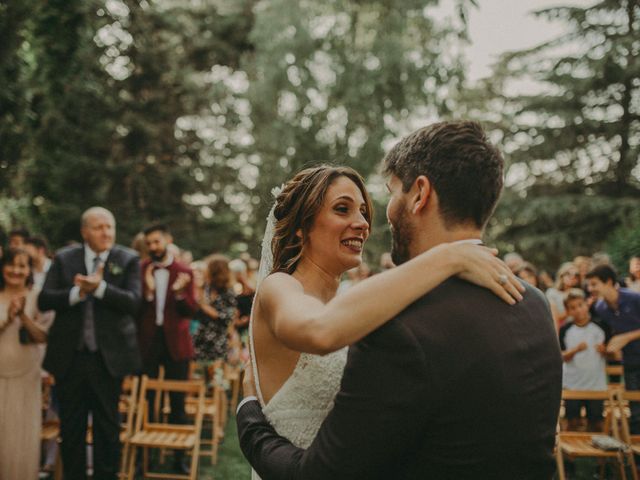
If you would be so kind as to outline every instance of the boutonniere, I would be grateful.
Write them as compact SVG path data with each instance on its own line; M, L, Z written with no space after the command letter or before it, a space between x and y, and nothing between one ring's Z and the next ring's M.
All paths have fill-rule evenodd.
M107 269L111 275L116 276L122 273L123 272L123 268L119 265L115 263L111 262L108 262L107 267Z

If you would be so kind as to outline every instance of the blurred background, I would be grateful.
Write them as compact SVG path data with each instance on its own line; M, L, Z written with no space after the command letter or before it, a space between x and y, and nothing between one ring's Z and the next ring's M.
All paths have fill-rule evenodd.
M128 244L149 221L167 222L180 246L200 257L216 251L257 256L273 189L303 167L323 163L349 164L364 175L377 204L372 236L365 255L373 264L390 243L384 210L387 198L377 168L385 152L403 135L430 122L463 117L481 121L504 153L508 166L505 192L488 230L488 239L505 253L516 250L541 267L555 268L563 259L605 250L620 268L640 245L640 6L638 0L573 1L427 0L0 0L0 230L23 226L48 238L54 248L79 238L79 214L96 203L115 212L120 243Z

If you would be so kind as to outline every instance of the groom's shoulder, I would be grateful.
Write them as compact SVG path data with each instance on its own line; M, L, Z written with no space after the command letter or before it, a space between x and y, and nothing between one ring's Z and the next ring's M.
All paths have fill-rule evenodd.
M515 317L532 316L533 313L538 317L552 317L545 295L539 290L523 281L525 291L523 295L523 300L513 305L509 305L489 290L457 278L451 278L420 298L404 310L396 317L397 321L407 324L417 321L424 324L424 319L429 319L430 324L451 321L451 318L467 319L492 318L504 316Z

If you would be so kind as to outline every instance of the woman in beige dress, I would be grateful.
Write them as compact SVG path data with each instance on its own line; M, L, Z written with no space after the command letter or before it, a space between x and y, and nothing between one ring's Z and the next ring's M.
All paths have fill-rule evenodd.
M46 341L46 332L52 317L40 314L37 309L37 291L31 288L32 278L31 260L25 250L10 248L0 262L0 479L15 479L34 480L38 478L41 420L41 350L38 345Z

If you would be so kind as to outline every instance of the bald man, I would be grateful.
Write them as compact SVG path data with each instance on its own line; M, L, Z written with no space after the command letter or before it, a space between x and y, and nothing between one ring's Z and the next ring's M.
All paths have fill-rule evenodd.
M60 406L63 463L65 480L86 479L86 453L85 442L89 413L92 417L94 453L94 479L116 479L119 465L119 431L118 402L122 378L126 375L139 372L141 364L136 335L135 317L141 302L141 288L139 258L134 251L115 244L115 219L111 212L101 207L93 207L83 213L81 221L83 244L64 248L57 252L38 300L39 307L44 311L55 310L56 318L49 334L44 368L54 375Z

